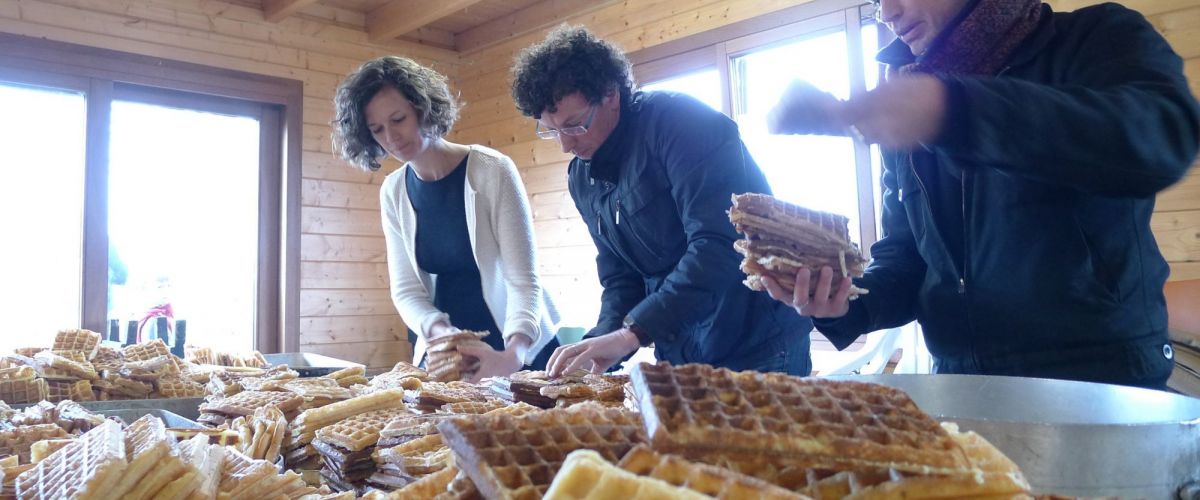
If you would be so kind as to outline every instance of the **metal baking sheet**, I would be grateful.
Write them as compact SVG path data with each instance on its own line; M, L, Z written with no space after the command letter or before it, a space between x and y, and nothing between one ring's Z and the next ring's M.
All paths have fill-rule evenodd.
M121 410L164 410L193 421L199 418L199 406L204 402L204 398L171 398L167 399L148 399L77 402L84 408L98 412ZM27 403L20 405L11 405L15 409L21 409L32 405Z
M349 367L359 367L363 365L318 354L297 352L287 353L264 354L264 359L273 366L283 364L298 372L301 377L313 377L322 376Z
M917 405L939 420L958 422L960 429L978 432L1018 464L1036 492L1084 496L1114 496L1124 498L1175 499L1181 486L1200 479L1200 399L1159 391L1102 384L1042 379L964 375L874 375L830 377L878 383L905 390Z
M146 415L153 415L161 419L166 427L171 428L196 429L201 429L205 427L196 422L169 411L159 409L145 408L129 408L123 409L101 410L97 412L103 415L110 417L118 417L127 424L130 424Z

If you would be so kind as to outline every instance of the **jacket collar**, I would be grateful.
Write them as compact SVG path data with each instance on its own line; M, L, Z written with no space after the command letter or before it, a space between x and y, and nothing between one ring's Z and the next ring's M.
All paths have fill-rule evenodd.
M590 165L589 172L591 178L616 183L619 173L619 167L632 139L631 124L637 114L640 110L643 96L642 92L636 92L628 98L622 100L617 125L609 136L596 152L591 160L581 160L586 165Z
M1016 50L1010 58L1007 67L1018 66L1030 61L1042 51L1056 33L1056 29L1053 19L1053 11L1048 4L1043 3L1042 7L1043 11L1037 28ZM913 56L910 48L901 39L897 38L877 53L876 60L881 63L893 68L897 68L919 61L918 57Z

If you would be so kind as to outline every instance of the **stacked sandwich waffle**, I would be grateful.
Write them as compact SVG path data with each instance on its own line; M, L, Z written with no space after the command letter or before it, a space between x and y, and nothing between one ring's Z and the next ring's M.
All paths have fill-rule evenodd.
M874 384L799 378L784 375L729 371L705 365L670 366L642 364L634 368L632 382L646 430L655 450L679 454L687 459L719 465L822 498L830 498L823 488L837 489L854 485L864 492L901 492L909 498L923 498L921 491L954 490L959 497L1024 494L1029 488L1020 474L1001 454L977 436L953 434L920 410L902 391Z
M229 428L238 433L238 450L252 459L261 459L274 464L280 456L281 448L287 428L287 421L283 412L277 406L263 406L255 409L253 415L237 417Z
M559 407L586 401L593 401L609 406L622 406L624 399L624 385L629 381L625 375L599 375L581 370L554 378L549 377L545 371L526 371L518 372L506 377L494 377L491 381L491 391L502 399L513 402L522 402L543 408Z
M838 276L858 277L863 275L866 262L859 249L849 238L848 217L809 209L781 201L764 194L747 193L733 196L733 204L728 215L736 230L746 237L735 242L735 249L745 257L741 266L747 277L745 284L753 290L766 290L760 279L768 275L788 291L795 287L795 276L799 270L807 268L815 272L829 265ZM852 286L850 297L854 298L868 291ZM815 290L816 280L810 282L810 295Z
M471 416L449 419L437 424L441 434L453 452L458 467L467 474L486 498L539 498L546 492L568 453L580 449L594 450L609 461L616 462L636 445L645 442L645 435L637 415L623 409L607 408L595 403L583 403L565 408L554 409L517 416L506 414Z
M405 401L417 411L424 412L433 412L448 404L472 402L484 402L495 398L490 393L485 391L478 386L459 381L452 382L424 382L418 388L405 390Z
M367 390L400 389L407 390L420 388L423 382L432 380L429 374L424 370L405 362L398 362L390 371L377 375L369 380Z
M29 366L16 366L14 367L0 369L0 400L13 404L32 403L47 399L49 389L45 379L38 378L36 370Z
M55 404L43 401L18 411L9 409L3 412L3 420L0 424L0 429L16 427L50 424L56 425L68 433L75 435L81 434L102 423L106 419L102 415L89 411L73 401L62 401Z
M367 478L374 474L376 466L372 458L381 431L391 420L404 415L410 414L407 408L402 406L371 411L352 416L318 430L312 444L321 455L323 466L320 474L326 483L339 491L347 491L364 492Z
M203 403L200 407L200 415L197 421L214 427L223 426L237 418L251 416L260 408L273 407L282 412L286 418L295 416L298 409L303 402L303 398L291 392L271 391L244 391L231 396Z
M375 392L316 408L306 410L290 421L287 435L284 442L286 464L289 468L314 470L318 468L320 463L319 453L313 442L317 437L317 432L323 428L362 414L383 410L404 409L403 392L397 389L390 389Z
M461 331L456 333L436 338L428 342L427 359L428 372L434 380L441 382L448 382L461 380L477 371L480 363L479 359L461 354L458 350L459 346L470 345L488 347L488 345L480 340L490 333L485 331Z

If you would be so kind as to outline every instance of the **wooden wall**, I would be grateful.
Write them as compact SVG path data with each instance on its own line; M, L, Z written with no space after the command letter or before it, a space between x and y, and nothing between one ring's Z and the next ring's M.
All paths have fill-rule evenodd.
M534 121L520 116L509 97L508 68L518 50L545 37L544 30L466 57L456 83L468 104L453 137L457 141L487 144L511 156L520 168L532 202L544 283L571 322L590 328L597 314L600 289L594 270L595 250L566 190L566 167L569 156L562 153L557 142L539 140L533 135ZM619 3L566 21L587 26L597 34L632 52L802 2L714 1L633 1ZM1172 280L1200 278L1200 171L1193 171L1184 182L1161 194L1153 225L1163 251L1172 266ZM1194 82L1200 83L1200 0L1131 0L1124 3L1146 14L1188 62L1188 73ZM1050 1L1057 10L1068 10L1098 2L1077 0Z
M363 14L318 6L274 24L265 22L260 7L253 2L206 0L0 0L0 31L304 81L303 169L300 308L301 350L365 363L373 367L387 367L410 356L404 327L390 300L377 192L384 173L370 174L356 170L332 156L329 123L332 116L331 98L339 80L366 59L389 54L406 54L451 75L457 71L457 53L404 44L378 45L367 41ZM384 171L395 170L394 161Z

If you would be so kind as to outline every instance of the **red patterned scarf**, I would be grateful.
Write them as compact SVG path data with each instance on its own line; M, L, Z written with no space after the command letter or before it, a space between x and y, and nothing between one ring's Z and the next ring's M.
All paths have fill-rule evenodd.
M900 68L900 74L916 72L929 73L937 72L946 73L993 75L999 72L1014 50L1037 28L1042 12L1042 0L978 0L975 5L950 32L941 34L938 39L918 61Z

